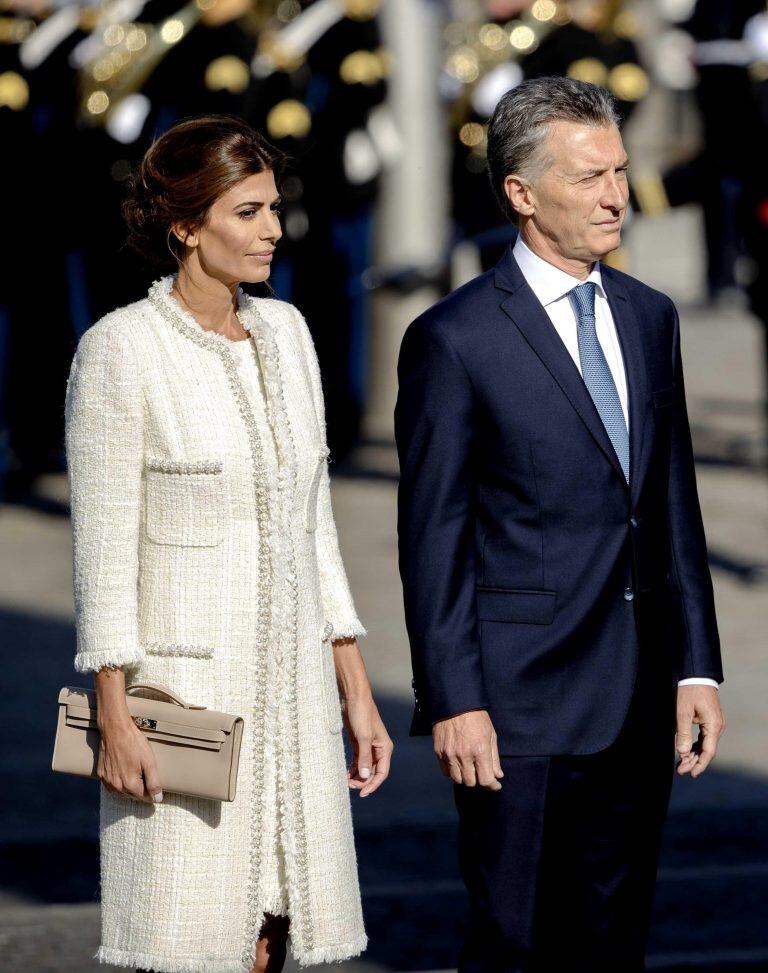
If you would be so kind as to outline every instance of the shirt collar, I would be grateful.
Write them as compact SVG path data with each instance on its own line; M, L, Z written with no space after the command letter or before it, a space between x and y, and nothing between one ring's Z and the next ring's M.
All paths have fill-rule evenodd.
M518 234L513 250L513 254L525 279L542 305L546 306L558 300L579 284L591 281L596 284L596 292L605 297L600 270L600 262L596 261L593 268L585 282L559 269L532 251L523 241L522 234Z

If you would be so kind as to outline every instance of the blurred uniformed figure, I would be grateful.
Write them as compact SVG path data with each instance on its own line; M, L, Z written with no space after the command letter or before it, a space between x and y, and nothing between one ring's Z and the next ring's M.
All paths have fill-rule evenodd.
M651 216L673 206L696 203L703 207L706 240L708 292L710 299L731 301L744 286L751 309L765 328L765 373L768 387L768 4L763 0L698 0L681 19L670 24L657 43L662 59L657 68L661 80L675 90L694 90L702 121L702 145L696 155L660 176L651 174L634 186L639 208Z
M751 262L747 283L747 292L751 310L760 320L764 329L764 389L768 389L768 8L764 7L746 22L744 34L750 48L751 61L749 66L750 100L752 111L752 124L749 151L745 160L743 213L745 246ZM765 395L766 441L763 446L768 447L768 395Z
M3 233L0 239L0 259L3 271L0 287L0 489L5 500L23 498L32 490L38 474L63 468L60 420L62 398L74 343L66 265L75 215L72 208L72 144L74 112L72 74L66 67L68 50L89 31L88 11L77 7L59 8L37 0L5 0L0 11L0 136L4 150L0 155L0 176L5 191ZM36 296L45 288L46 316L41 321Z
M249 109L248 120L294 159L283 188L286 201L284 233L272 282L279 295L301 306L311 326L323 372L330 445L335 458L341 458L356 439L364 397L368 303L368 292L362 281L372 259L373 205L377 195L383 163L380 131L387 123L383 107L390 64L389 52L383 47L377 18L380 0L316 0L312 3L285 0L277 5L274 23L261 34L253 64L256 85Z
M568 76L604 86L613 93L624 121L648 91L648 78L640 64L634 38L639 28L635 19L617 0L485 0L474 5L476 20L456 19L446 29L447 48L442 82L443 91L450 103L454 150L452 173L453 213L459 238L471 238L478 246L483 270L495 264L514 233L514 228L504 221L488 183L485 165L486 124L501 95L524 79L549 75ZM467 4L456 5L457 14L466 12Z
M4 146L25 146L31 144L32 120L30 109L29 84L18 58L18 51L21 39L36 28L36 22L29 12L4 8L0 14L0 137ZM0 292L0 496L4 495L7 475L10 462L12 408L10 384L11 380L10 363L11 346L16 337L14 330L22 295L12 286L17 270L15 263L19 252L15 244L13 232L5 232L0 237L0 261L5 275ZM6 226L12 228L18 225L23 207L23 193L9 192L9 187L19 186L24 175L23 152L0 152L0 183L5 189L4 207Z
M692 84L702 123L702 145L696 155L667 172L657 185L637 186L638 196L643 211L655 213L666 207L696 202L703 207L707 256L707 282L709 299L728 298L740 284L737 265L745 253L746 180L752 157L757 124L753 91L755 65L762 63L755 18L766 10L765 0L698 0L690 17L676 26L688 36L690 46L683 53L694 66Z

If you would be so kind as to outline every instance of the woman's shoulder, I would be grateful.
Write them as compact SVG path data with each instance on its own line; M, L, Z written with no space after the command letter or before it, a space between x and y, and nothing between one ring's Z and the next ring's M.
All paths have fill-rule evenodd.
M282 324L290 327L295 326L296 319L301 316L297 307L288 301L277 298L247 295L250 305L263 317L272 324Z
M141 318L143 299L114 309L104 314L86 329L78 341L77 352L80 357L90 351L108 348L127 347L133 344L132 334L136 329L136 322Z
M285 300L269 297L256 297L248 295L251 305L273 329L279 329L296 338L304 347L305 352L307 340L314 351L310 330L303 314L297 306Z
M144 297L113 309L104 314L88 327L78 341L77 352L79 357L89 353L107 350L111 352L121 351L128 356L136 356L143 337L149 337L152 327L151 303L148 297Z

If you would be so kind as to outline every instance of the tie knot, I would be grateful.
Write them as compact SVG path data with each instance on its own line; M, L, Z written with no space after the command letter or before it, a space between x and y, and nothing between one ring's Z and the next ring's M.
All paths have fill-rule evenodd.
M595 311L595 296L596 284L592 281L588 281L574 287L568 294L574 308L579 318L586 316L594 317Z

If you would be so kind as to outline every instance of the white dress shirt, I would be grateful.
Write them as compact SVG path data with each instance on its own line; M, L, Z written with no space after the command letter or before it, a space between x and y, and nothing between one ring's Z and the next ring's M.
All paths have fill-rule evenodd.
M581 374L576 315L567 294L576 286L586 282L559 269L534 253L523 241L522 234L518 236L512 252L526 281L543 307ZM595 282L595 314L597 335L618 392L626 424L629 431L628 388L623 358L614 321L602 283L599 260L585 281ZM678 681L678 685L699 684L718 687L717 681L706 677L692 677Z

